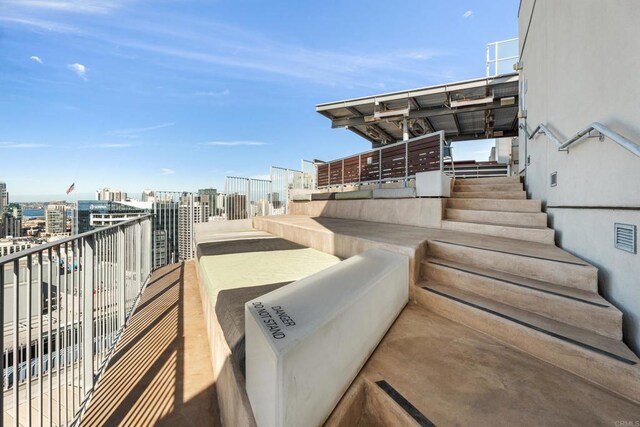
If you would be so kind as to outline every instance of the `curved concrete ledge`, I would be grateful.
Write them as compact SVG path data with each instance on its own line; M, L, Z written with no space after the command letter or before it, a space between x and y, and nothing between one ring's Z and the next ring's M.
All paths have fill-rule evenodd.
M246 389L256 421L261 426L284 426L319 425L324 422L403 308L408 301L409 281L409 257L379 249L372 249L315 274L252 300L245 305L246 354Z

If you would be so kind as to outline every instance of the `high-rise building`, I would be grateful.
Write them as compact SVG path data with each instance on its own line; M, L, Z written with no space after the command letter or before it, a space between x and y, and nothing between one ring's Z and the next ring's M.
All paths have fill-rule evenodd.
M122 191L106 187L96 191L96 200L107 201L112 201L121 202L127 200L127 193Z
M247 195L241 194L233 193L235 194L229 194L226 196L225 205L226 215L228 220L246 219L248 217L247 208Z
M22 207L16 203L11 203L6 205L5 205L1 212L0 219L0 239L8 236L17 237L22 237Z
M212 188L199 190L197 195L183 195L180 199L178 209L178 232L179 258L182 260L190 259L193 255L192 243L193 225L199 223L208 222L210 217L216 214L216 210L217 190Z
M77 211L76 211L78 234L83 233L98 228L115 224L149 213L151 207L141 206L136 206L115 201L106 200L102 201L90 200L79 200L77 203Z
M142 193L141 197L141 201L146 202L154 202L155 200L155 195L154 191L149 189L145 189Z
M55 235L62 234L66 232L66 205L61 202L57 202L53 203L49 203L45 211L45 222L46 220L45 230L48 235Z
M4 207L8 205L9 201L8 200L8 195L9 197L6 187L6 183L2 182L0 182L0 213L1 213Z

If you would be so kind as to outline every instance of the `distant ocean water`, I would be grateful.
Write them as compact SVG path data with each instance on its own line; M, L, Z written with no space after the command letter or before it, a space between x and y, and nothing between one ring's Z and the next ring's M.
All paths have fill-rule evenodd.
M23 209L22 213L24 218L40 217L44 217L44 209ZM67 212L67 216L70 217L72 216L72 213L69 209Z
M23 217L44 217L44 210L42 209L23 209Z

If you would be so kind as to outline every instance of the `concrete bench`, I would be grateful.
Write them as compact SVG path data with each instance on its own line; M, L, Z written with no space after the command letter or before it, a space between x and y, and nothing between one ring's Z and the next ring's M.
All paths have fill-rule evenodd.
M338 192L335 196L336 200L341 200L362 199L370 199L374 196L372 190L356 190L354 191Z
M246 389L258 426L285 426L322 425L403 308L408 301L409 271L408 256L379 249L372 249L308 277L256 298L245 305L246 355Z
M318 200L335 200L335 197L336 193L334 192L326 192L322 193L312 193L311 198L311 200L315 201Z
M395 189L389 188L373 189L373 199L391 199L408 198L412 198L416 197L416 192L415 188L409 187L404 188L399 188Z

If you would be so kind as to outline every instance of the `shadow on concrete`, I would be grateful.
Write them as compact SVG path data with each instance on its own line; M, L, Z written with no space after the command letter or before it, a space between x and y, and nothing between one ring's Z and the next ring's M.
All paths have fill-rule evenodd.
M281 238L259 238L257 239L243 239L224 241L220 241L198 244L197 250L198 258L202 256L211 256L268 251L294 250L299 249L308 249L304 246Z
M141 302L129 324L109 366L99 384L81 424L87 426L144 425L220 425L212 370L202 310L194 267L185 275L185 263L164 267L155 272L143 295Z
M231 351L232 358L238 365L243 376L245 376L245 303L293 282L288 281L279 283L248 287L236 289L224 290L220 290L215 306L215 312L226 341Z

